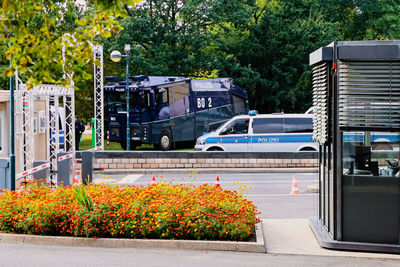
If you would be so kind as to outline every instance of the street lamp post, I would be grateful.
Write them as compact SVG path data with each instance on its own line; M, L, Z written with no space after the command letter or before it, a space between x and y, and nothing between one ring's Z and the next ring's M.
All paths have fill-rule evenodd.
M15 131L14 126L14 89L15 77L14 79L15 72L14 75L10 77L10 134L11 132L10 141L10 190L13 191L15 190L15 139L14 135ZM13 60L10 60L10 67L11 65L11 61Z
M130 149L130 130L129 101L130 97L129 82L129 61L130 45L126 44L124 48L125 55L123 55L118 51L116 50L112 51L110 57L113 62L119 62L122 57L126 57L126 111L127 115L126 120L127 120L126 133L126 150L129 151Z

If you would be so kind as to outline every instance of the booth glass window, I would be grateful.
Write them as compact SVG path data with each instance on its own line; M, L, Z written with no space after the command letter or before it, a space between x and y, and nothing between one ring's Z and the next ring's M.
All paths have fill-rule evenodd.
M400 213L399 190L400 186L399 159L399 148L400 134L395 132L374 131L345 131L342 135L342 164L343 168L342 177L342 241L399 244L399 220Z
M368 131L352 132L348 131L343 133L343 175L383 176L400 176L399 169L399 160L400 156L399 151L400 133L390 132L374 132Z

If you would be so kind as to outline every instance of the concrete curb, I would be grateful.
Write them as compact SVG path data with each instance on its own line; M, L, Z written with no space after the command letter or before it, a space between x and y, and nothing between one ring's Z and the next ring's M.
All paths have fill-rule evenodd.
M256 225L256 242L217 241L180 240L168 240L146 239L129 239L107 238L94 239L94 238L71 237L51 236L26 235L18 234L12 234L0 233L0 243L22 243L27 244L50 245L73 246L81 247L88 246L98 247L131 248L160 248L177 249L200 250L231 251L245 252L266 253L261 223Z
M124 169L109 169L102 171L95 171L95 173L100 175L117 174L130 174L134 173L141 174L164 174L168 173L173 174L184 173L188 173L193 170L200 171L200 173L317 173L319 168L193 168L191 169L128 169L130 170Z
M307 190L305 190L309 193L319 193L319 185L317 184L314 184L307 186Z

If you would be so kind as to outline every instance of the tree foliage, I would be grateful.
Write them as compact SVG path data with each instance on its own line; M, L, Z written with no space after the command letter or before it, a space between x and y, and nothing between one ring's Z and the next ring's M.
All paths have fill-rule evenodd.
M9 65L9 63L6 59L6 55L7 47L8 47L6 41L1 39L0 42L0 90L6 89L9 88L9 82L5 74L7 69ZM5 73L4 74L4 75L1 74Z
M63 84L70 83L72 78L77 81L91 77L85 70L85 66L92 58L90 43L94 43L95 36L111 36L112 33L116 33L121 29L117 17L123 14L124 9L127 4L133 4L134 1L111 0L95 1L60 0L3 0L1 2L2 8L0 12L0 36L10 44L6 53L6 60L12 60L11 66L7 71L7 76L11 76L16 69L26 80L28 87L40 83L50 83ZM64 73L71 74L63 77ZM62 53L64 47L66 53Z
M246 1L234 0L229 1L221 0L144 0L134 9L129 9L128 16L120 22L124 29L112 42L104 42L107 51L115 49L122 50L124 44L128 43L132 45L132 67L135 72L156 75L173 75L206 77L215 76L214 59L220 56L217 46L226 44L218 43L220 29L230 27L234 25L244 25L250 22L251 6Z
M7 56L0 59L0 65L7 66L10 55L14 55L13 68L17 67L30 83L41 82L68 82L68 78L62 79L61 39L65 32L75 36L69 39L65 68L68 73L74 72L75 83L81 90L77 99L83 103L92 97L93 86L91 81L83 82L82 78L87 78L92 69L87 63L92 57L87 41L101 40L105 50L104 71L106 75L124 75L125 63L115 64L108 60L108 53L115 49L122 51L125 44L131 44L130 75L139 74L195 77L199 78L214 77L232 77L235 83L247 90L251 107L262 113L279 111L292 112L303 112L311 106L311 69L308 63L309 53L333 41L344 40L399 39L400 12L400 0L394 0L143 0L134 7L128 7L124 1L89 1L85 8L79 7L77 1L67 0L8 1L0 0L5 6L0 13L0 27L14 33L1 32L7 42L0 44L0 51L9 40L16 44L12 49L7 47ZM125 11L126 17L117 18ZM90 113L81 113L86 117ZM96 36L103 36L100 40Z

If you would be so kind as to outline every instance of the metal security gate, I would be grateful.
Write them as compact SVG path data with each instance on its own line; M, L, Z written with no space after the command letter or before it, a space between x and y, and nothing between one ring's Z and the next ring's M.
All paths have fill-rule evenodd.
M15 109L16 132L15 132L22 156L17 159L20 167L17 171L24 180L33 178L30 171L34 166L34 155L35 149L34 136L34 132L41 124L41 129L46 128L48 133L47 136L47 149L46 153L50 166L51 173L50 180L51 184L56 185L57 181L58 161L60 152L70 154L70 158L74 163L75 153L75 107L74 88L73 84L65 87L64 86L44 84L36 86L30 89L19 79L18 72L16 72ZM92 46L94 58L94 95L95 137L95 146L104 149L104 110L103 103L104 99L103 86L103 48L100 44L96 46ZM46 102L46 110L39 121L33 119L34 107L34 100L40 98L44 98ZM71 163L71 168L69 177L73 177L75 165ZM60 120L66 126L61 128ZM65 48L63 43L63 57L65 52ZM60 138L61 133L64 138ZM24 173L30 173L26 176Z
M22 157L19 158L21 168L18 172L26 171L33 168L35 147L34 140L34 129L37 128L37 123L45 124L43 128L47 128L47 159L50 163L50 167L51 173L49 182L56 186L57 182L57 157L61 150L70 153L75 157L75 133L74 120L75 116L74 95L74 90L72 86L46 85L39 85L29 89L18 79L15 93L16 119L16 133L17 141L20 145ZM46 111L41 122L34 121L33 117L34 100L42 97L46 102ZM32 179L31 175L23 177L25 179ZM60 132L64 137L60 143ZM60 121L64 123L65 127L60 126ZM75 170L71 169L70 178Z

